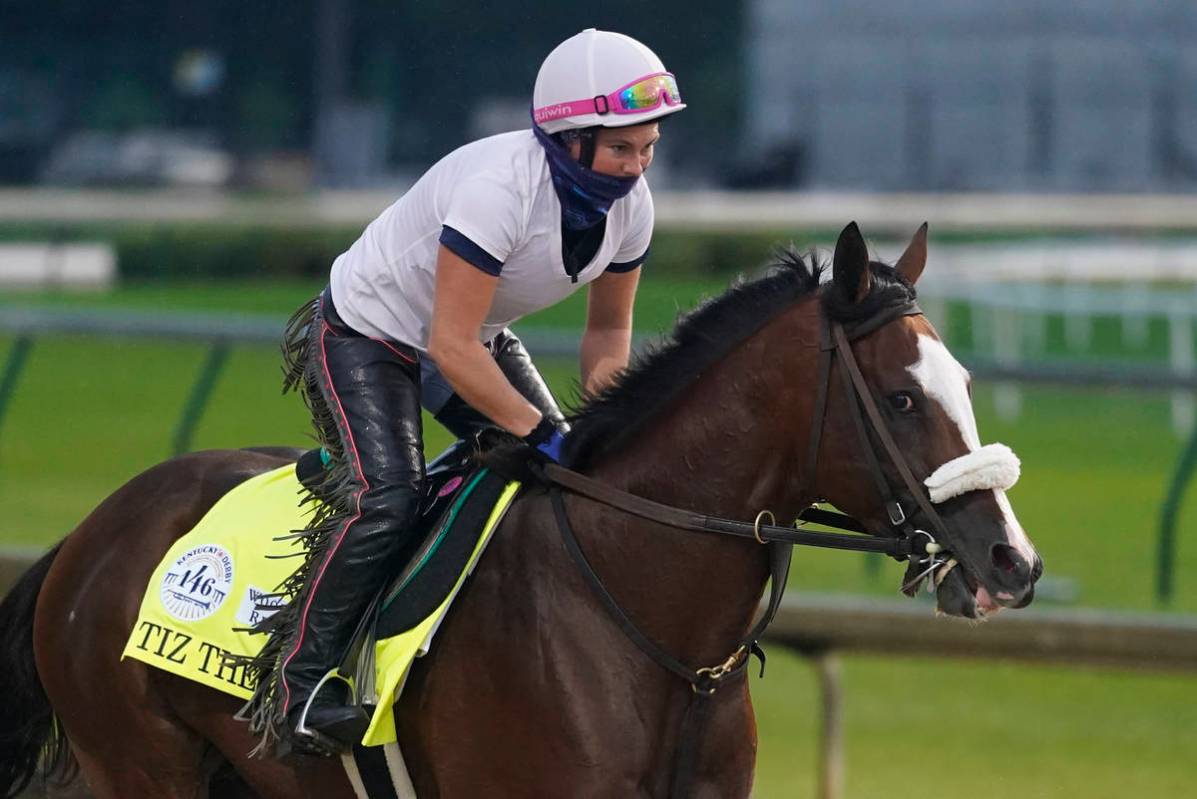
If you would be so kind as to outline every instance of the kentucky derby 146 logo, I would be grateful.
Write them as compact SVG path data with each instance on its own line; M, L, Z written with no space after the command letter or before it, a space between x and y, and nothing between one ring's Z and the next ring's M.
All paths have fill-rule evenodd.
M231 590L233 575L233 560L226 550L216 545L203 545L192 548L179 557L164 576L160 591L160 599L166 610L174 617L186 621L195 621L208 617L221 606Z

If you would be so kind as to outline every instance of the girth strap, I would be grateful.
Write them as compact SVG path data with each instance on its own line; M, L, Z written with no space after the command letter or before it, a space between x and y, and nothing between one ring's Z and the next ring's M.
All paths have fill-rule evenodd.
M675 752L674 765L669 794L670 799L691 799L691 787L698 760L698 756L704 731L711 714L714 693L695 691L691 695L679 729L678 744ZM728 682L738 682L747 673L742 666L733 675L729 674Z

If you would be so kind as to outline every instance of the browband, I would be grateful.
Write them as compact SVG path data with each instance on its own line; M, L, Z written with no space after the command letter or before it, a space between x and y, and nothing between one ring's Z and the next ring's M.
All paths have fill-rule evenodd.
M849 341L854 341L865 336L897 318L904 316L919 315L923 313L916 301L906 301L883 309L866 319L853 323L841 323L846 337Z

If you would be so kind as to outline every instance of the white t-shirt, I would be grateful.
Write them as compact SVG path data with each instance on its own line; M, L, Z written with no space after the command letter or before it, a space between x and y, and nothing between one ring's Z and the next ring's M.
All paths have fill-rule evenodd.
M471 258L454 245L453 251L499 278L492 304L481 328L480 338L484 343L519 318L556 303L615 264L612 270L628 270L642 261L651 240L654 216L651 194L642 178L628 195L614 202L608 214L604 239L592 259L577 275L577 283L572 283L562 261L561 206L551 181L546 155L530 129L488 137L463 146L441 159L405 194L379 215L333 264L330 283L334 305L346 324L364 335L395 340L426 352L433 307L436 261L443 227L453 228L475 250Z

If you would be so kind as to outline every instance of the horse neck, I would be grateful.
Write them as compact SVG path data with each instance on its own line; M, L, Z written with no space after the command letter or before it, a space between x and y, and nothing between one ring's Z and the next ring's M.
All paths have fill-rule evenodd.
M599 462L592 474L602 481L661 503L709 515L749 520L767 508L780 520L792 518L803 505L798 493L813 404L813 379L818 348L802 344L817 341L817 322L801 306L772 321L699 378L670 413L651 423L630 445ZM605 536L597 543L621 563L611 570L624 585L620 596L642 595L641 614L660 614L659 624L673 624L674 640L689 642L701 650L704 637L710 647L724 646L747 629L769 571L765 549L756 543L721 535L678 531L609 509L590 507L591 521L606 530L627 529L627 536ZM689 608L669 622L667 609Z
M806 498L798 496L815 402L818 343L817 302L812 298L779 315L697 379L676 405L645 425L629 444L601 461L593 471L595 477L656 501L711 515L752 518L761 509L771 509L779 518L798 512Z

